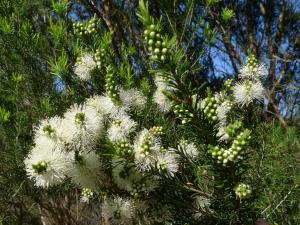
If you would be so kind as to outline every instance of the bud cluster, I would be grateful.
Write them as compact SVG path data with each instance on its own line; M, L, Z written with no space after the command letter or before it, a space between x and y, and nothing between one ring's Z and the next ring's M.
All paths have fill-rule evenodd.
M247 62L248 66L252 72L256 72L258 68L257 61L254 55L252 54L251 53L248 57Z
M224 85L223 85L226 92L230 91L231 89L232 91L233 83L233 79L227 79L224 83Z
M187 124L185 123L191 122L192 118L194 117L193 113L189 112L189 110L187 110L183 104L178 104L174 102L173 103L172 105L173 111L178 118L181 119L181 123L183 124Z
M43 127L43 131L48 137L53 138L54 138L56 133L55 134L55 129L50 125L46 125L48 126Z
M190 143L185 139L181 139L179 142L179 147L180 145L183 149L184 148Z
M230 162L235 162L239 159L243 159L242 158L241 154L245 147L248 143L251 137L250 132L247 128L239 134L233 142L231 147L229 149L225 149L218 146L210 146L209 153L211 154L213 158L217 160L217 162L225 166Z
M96 27L98 22L96 18L95 17L90 20L84 23L78 22L74 22L74 25L73 23L75 33L81 36L91 34L95 32L96 31Z
M244 184L245 183L240 183L235 189L235 194L241 199L243 199L249 197L249 195L250 195L252 191L250 185Z
M141 145L141 157L143 157L148 156L151 152L151 143L152 139L154 136L158 136L163 134L163 128L160 126L155 126L150 129L149 130L145 136L144 135L143 141Z
M149 26L149 29L146 29L144 32L144 36L146 43L147 41L148 50L150 53L152 59L157 60L164 62L167 58L168 50L166 46L166 44L163 40L161 35L157 29L156 28L154 24L153 24Z
M147 188L145 183L143 182L133 182L132 186L132 190L130 192L131 196L135 197L133 198L138 198L144 195L143 193L147 192Z
M232 138L236 137L237 133L241 130L242 126L242 122L240 121L235 121L235 122L230 124L226 127L224 129L225 133L231 138Z
M77 113L75 116L75 123L76 123L80 125L84 125L86 118L85 114L83 113Z
M81 194L83 197L83 198L88 199L90 199L94 197L94 193L91 189L87 188L83 188Z
M105 82L106 81L105 87L108 94L111 99L115 105L120 105L121 102L119 94L117 88L117 84L116 84L113 70L112 66L109 65L106 69L107 71L106 78Z
M35 173L40 174L42 174L47 171L47 167L48 167L46 162L45 161L41 161L36 164L34 164L32 165L32 169L33 169Z
M104 64L105 53L105 49L101 48L102 49L97 49L95 55L96 63L99 68L101 68Z
M151 128L150 128L147 135L145 136L149 136L147 137L162 135L163 133L163 127L161 126L155 126Z
M118 141L115 145L116 150L118 154L123 155L131 155L133 152L133 146L127 142L125 141Z
M216 109L217 111L217 102L215 98L213 97L208 97L203 100L203 105L204 115L209 119L213 121L217 121L217 118L218 120Z

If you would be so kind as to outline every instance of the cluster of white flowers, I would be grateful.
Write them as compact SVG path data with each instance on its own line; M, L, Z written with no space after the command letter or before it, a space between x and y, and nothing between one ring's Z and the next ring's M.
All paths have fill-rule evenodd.
M97 67L97 63L94 58L92 54L88 53L86 53L82 55L84 56L79 57L74 67L74 73L82 80L86 81L90 79L91 77L91 72Z
M31 151L25 161L26 170L29 176L34 179L37 186L46 187L57 184L63 181L66 176L71 177L74 182L87 187L96 185L91 185L96 179L96 177L91 177L95 170L100 170L100 162L91 150L97 137L99 137L103 132L103 118L97 114L96 110L85 105L74 105L64 114L63 118L55 117L41 121L40 125L36 129L35 146ZM89 175L87 179L86 173Z
M107 95L97 96L87 99L86 103L79 105L75 104L66 111L62 118L56 116L52 118L41 121L39 126L35 127L35 146L31 151L25 160L26 170L30 178L34 179L37 186L46 187L60 183L67 177L71 178L73 182L83 188L97 189L99 179L102 175L101 168L101 161L98 156L94 151L94 147L98 139L102 137L107 132L108 138L114 143L118 141L124 140L135 130L137 123L130 118L127 112L143 107L146 100L136 89L125 90L120 88L120 94L122 105L116 106ZM111 124L106 132L104 124L106 120Z

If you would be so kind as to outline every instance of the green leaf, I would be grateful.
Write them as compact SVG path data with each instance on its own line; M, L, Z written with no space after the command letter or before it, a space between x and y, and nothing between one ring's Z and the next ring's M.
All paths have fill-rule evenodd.
M49 63L50 67L50 69L51 73L59 77L65 77L69 75L69 65L68 58L65 52L63 51L61 56L56 60L50 59Z
M224 8L222 12L222 19L224 22L228 22L235 16L235 12L233 10L226 8Z
M9 121L10 115L11 115L9 111L8 111L4 108L0 107L0 123L4 123L8 121Z

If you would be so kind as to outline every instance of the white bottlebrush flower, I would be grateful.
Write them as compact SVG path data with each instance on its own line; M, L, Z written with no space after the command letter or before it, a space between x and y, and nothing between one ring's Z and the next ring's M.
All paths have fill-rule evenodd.
M232 107L232 103L230 101L226 100L225 101L218 105L216 109L216 111L219 123L219 126L224 126L226 123L227 118L227 114L228 114Z
M85 53L84 55L77 60L77 62L74 67L74 73L82 80L86 81L90 79L91 77L91 72L96 68L97 64L92 55L88 53Z
M150 177L148 176L146 177L142 174L137 171L134 164L130 163L130 164L126 163L126 159L113 159L112 164L113 169L112 170L112 174L114 182L116 183L119 189L129 191L133 197L142 193L148 193L154 190L158 185L158 181L157 177Z
M57 148L56 144L48 138L44 137L40 137L38 143L31 151L25 160L24 160L26 171L29 177L35 181L35 185L37 186L46 188L52 185L59 184L64 180L66 171L70 168L72 158L70 154L66 152L62 152L61 149Z
M264 96L264 89L262 85L259 81L254 82L248 81L244 81L246 82L238 83L236 84L233 89L234 99L237 104L241 106L245 106L249 105L252 101L257 100L262 100Z
M133 224L133 220L135 211L135 207L133 202L131 200L122 198L120 197L114 197L116 198L111 198L105 199L104 203L103 204L103 210L104 217L112 222L112 224L117 225L123 225L127 224L129 225Z
M175 89L175 88L170 86L162 77L158 76L156 76L155 79L155 83L157 87L157 88L153 96L153 100L159 107L162 112L169 112L171 108L171 103L169 99L167 97L164 92L168 92L176 90Z
M186 140L182 140L181 142L180 140L179 147L187 157L193 158L197 157L199 152L196 146L193 142L187 142Z
M125 141L128 137L130 133L134 131L137 125L137 123L130 118L124 111L121 111L116 114L112 116L111 121L111 126L108 128L107 133L109 139L114 143L118 141Z
M136 171L135 166L131 164L127 164L125 159L120 159L114 158L112 161L112 175L114 182L118 187L119 188L123 190L130 191L132 190L132 186L134 181L137 181L141 179L141 174L140 174Z
M138 135L135 140L134 145L135 161L137 168L141 171L148 171L155 166L155 156L160 149L161 149L161 143L159 138L155 136L151 135L147 129L143 129Z
M103 133L103 127L104 129L103 121L103 117L96 112L98 111L94 108L86 105L74 105L64 114L64 118L62 122L62 134L61 134L63 141L64 141L76 147L84 147L88 145L94 141L97 137Z
M43 136L52 140L55 142L59 142L60 141L62 128L61 126L62 120L60 117L56 116L54 117L40 121L40 124L36 127L35 128L35 139L38 139Z
M68 171L67 175L72 178L72 181L76 184L83 188L88 188L94 190L96 190L98 186L97 182L98 182L101 177L102 173L101 172L101 163L99 158L97 154L91 151L92 152L80 152L76 157L76 154L73 155L74 160Z
M210 208L211 203L210 199L206 198L202 196L196 196L193 204L195 209L193 216L196 220L201 219L202 215L208 212L212 212L212 210Z
M248 63L244 65L240 68L239 74L242 79L244 79L259 80L267 75L267 70L265 65L264 64L260 64L256 66L250 66L252 65Z
M178 170L179 167L178 162L178 155L171 149L170 149L166 151L161 151L157 154L156 159L156 165L159 172L168 174L168 175L173 177Z
M141 109L141 108L145 107L146 101L146 97L139 91L135 88L130 89L126 90L122 88L119 88L119 94L122 106L125 110Z
M144 107L146 103L146 97L141 94L138 90L133 88L133 89L126 90L122 88L118 88L121 104L120 106L114 104L114 103L107 93L105 95L99 96L95 96L91 98L88 99L86 104L96 109L98 113L102 114L103 115L108 115L112 116L119 112L119 111L123 111L128 112L136 108L139 109Z
M87 106L95 108L99 115L107 116L109 115L113 115L122 110L125 111L129 110L123 107L117 106L116 106L111 99L106 93L105 95L99 96L95 96L87 100L86 103Z
M153 101L158 105L160 110L165 113L170 111L171 107L171 103L170 101L163 92L163 89L157 88L153 95Z

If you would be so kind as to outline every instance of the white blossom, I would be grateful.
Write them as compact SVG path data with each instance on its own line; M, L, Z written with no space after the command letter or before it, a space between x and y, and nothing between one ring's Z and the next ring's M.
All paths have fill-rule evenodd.
M157 168L161 173L166 173L171 176L174 176L176 172L177 172L179 167L178 162L178 156L175 152L170 149L166 151L161 151L158 153L156 158Z
M227 115L230 111L232 107L232 103L230 101L226 100L225 101L218 105L216 109L216 111L219 123L219 126L225 125L226 124L227 116Z
M257 66L252 66L248 63L244 65L240 68L239 74L242 79L247 79L258 80L266 76L267 74L267 70L265 65L264 64L260 64Z
M55 142L59 142L61 138L61 131L62 133L61 126L62 120L60 117L56 116L54 117L42 120L39 125L34 128L35 132L35 143L41 137L45 137L50 139L54 141Z
M139 91L135 88L130 89L126 90L120 87L119 88L119 93L120 99L122 103L122 107L126 110L140 109L145 107L146 101L146 97Z
M163 89L157 88L155 92L154 93L153 97L153 101L158 105L160 110L165 113L170 111L171 107L171 103L169 99L167 98L163 92Z
M62 122L62 139L66 142L80 148L85 147L94 141L97 137L103 133L104 126L103 123L103 117L100 116L94 108L86 105L74 105L64 114L64 118Z
M102 178L101 163L99 158L97 154L91 151L89 152L79 152L77 157L76 158L74 154L74 159L72 164L67 174L70 178L71 177L73 182L81 187L86 188L92 189L93 190L97 189L98 185L99 178Z
M155 156L157 152L161 149L161 142L159 138L154 136L149 136L151 137L147 138L148 134L148 131L149 130L145 129L140 132L136 138L134 143L135 161L137 168L141 171L148 171L155 166ZM148 139L146 142L144 141Z
M52 185L59 184L64 180L66 171L67 171L71 164L72 160L71 154L66 152L61 151L57 146L51 139L44 137L40 137L38 141L38 145L35 146L24 161L25 165L26 171L29 177L35 181L35 185L40 187L44 187L46 188Z
M188 142L184 140L179 144L179 148L181 148L182 149L184 154L189 157L192 158L194 158L198 156L199 152L195 144L196 143L190 142Z
M157 88L153 96L153 101L158 105L160 110L165 113L170 111L171 107L171 103L169 99L167 97L164 92L167 92L174 91L175 88L171 87L162 77L158 76L156 76L155 79L155 83L157 87Z
M77 60L77 62L74 67L74 73L82 80L86 81L90 79L91 77L91 72L96 68L97 64L92 55L88 53L85 53L84 55Z
M131 200L122 198L120 197L114 197L116 198L111 198L105 199L105 200L103 204L103 211L104 217L112 221L112 224L119 225L132 224L133 222L132 221L134 216L135 208L134 204Z
M137 194L142 193L148 193L154 190L158 185L158 178L153 176L149 176L145 177L144 175L137 171L137 170L134 164L130 163L126 163L126 160L122 159L118 159L114 158L112 161L112 164L113 168L112 173L113 179L116 184L121 190L125 190L129 192L134 196Z
M137 123L130 118L124 111L120 111L112 117L111 121L111 125L108 129L107 131L108 137L112 142L123 141L127 139L130 133L132 133L135 129L137 125Z
M233 89L234 97L235 102L239 105L241 106L245 106L249 105L252 101L257 100L262 100L264 96L264 89L261 83L257 81L256 82L246 81L245 82L239 83L236 84Z
M120 107L121 106L116 106L111 99L106 93L105 95L99 96L95 96L91 98L90 98L86 101L86 105L91 107L95 108L99 115L107 116L110 115L114 115L121 110L126 111L128 110L128 108Z

